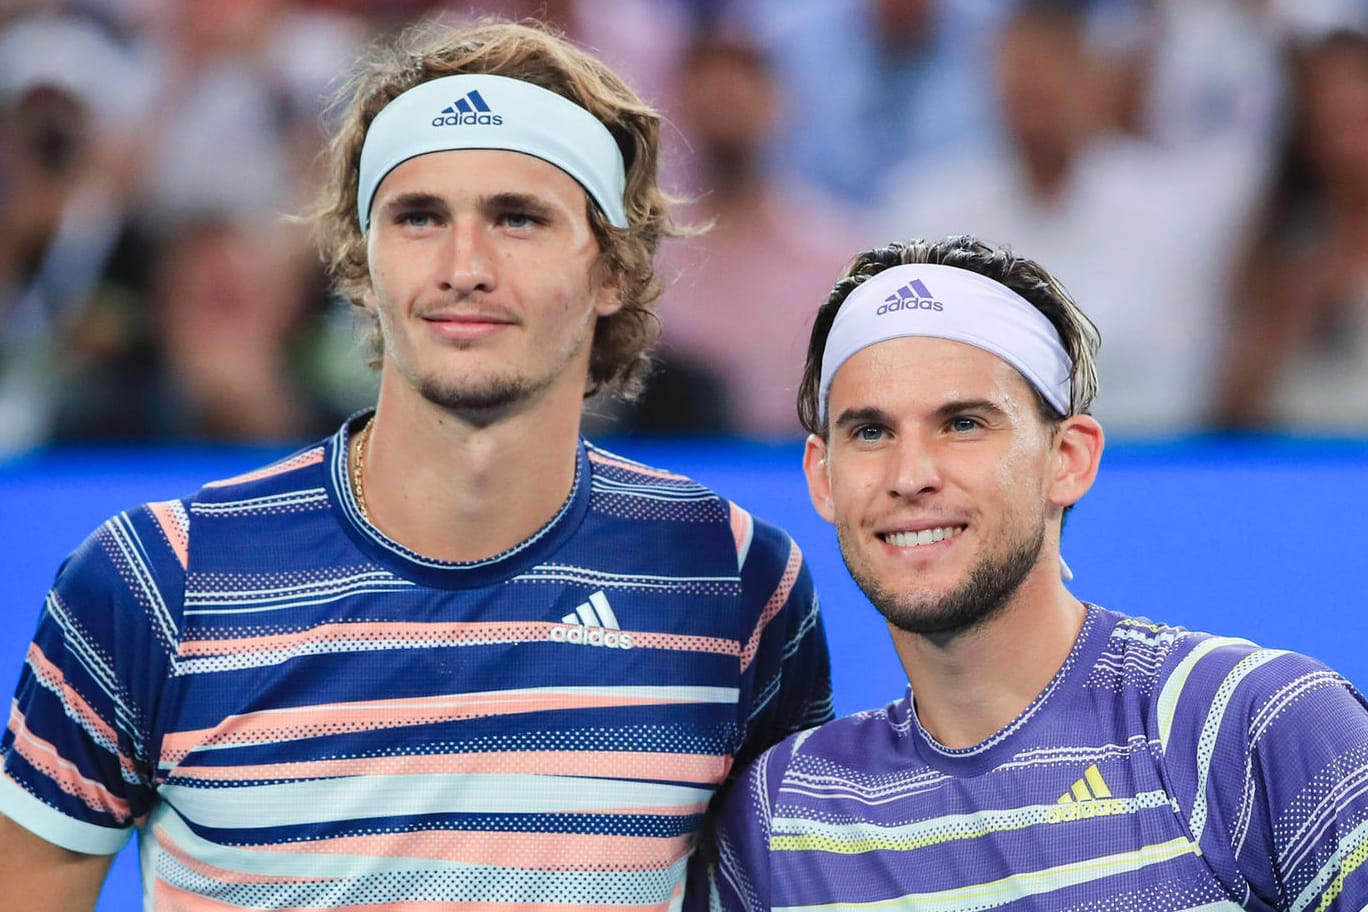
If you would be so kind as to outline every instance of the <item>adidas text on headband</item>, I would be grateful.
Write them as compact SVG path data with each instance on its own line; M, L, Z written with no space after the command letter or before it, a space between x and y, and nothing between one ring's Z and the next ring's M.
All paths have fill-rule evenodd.
M493 149L520 152L540 158L566 172L582 186L613 226L624 229L628 225L624 207L625 168L621 151L607 128L584 108L554 92L520 80L489 74L456 74L421 83L396 97L374 117L364 141L360 158L357 204L361 232L368 230L372 203L379 185L390 171L410 158L433 152L469 149Z
M827 400L834 375L845 362L862 349L889 339L913 336L934 337L957 341L988 351L1014 367L1061 416L1070 414L1072 362L1051 322L1029 302L999 282L969 270L938 264L905 264L879 272L855 288L838 311L824 348L818 395L823 424L827 421Z

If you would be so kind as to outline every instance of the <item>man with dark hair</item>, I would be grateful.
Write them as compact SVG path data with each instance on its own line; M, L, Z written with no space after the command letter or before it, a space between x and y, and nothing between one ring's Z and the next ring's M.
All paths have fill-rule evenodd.
M1118 614L1073 597L1059 549L1064 514L1092 485L1103 449L1103 431L1087 412L1096 390L1094 328L1053 277L1036 263L964 236L867 250L854 260L815 319L798 407L808 431L804 464L813 504L835 527L843 556L856 582L886 619L910 686L901 700L795 735L765 753L730 792L719 819L716 859L707 867L712 909L842 908L1069 910L1364 909L1368 899L1368 704L1346 680L1310 658Z
M659 117L602 64L540 28L497 22L417 33L373 60L350 87L319 217L338 290L376 317L380 401L319 445L181 500L149 504L110 519L63 565L40 620L1 749L0 879L16 909L91 909L111 855L139 830L147 909L676 908L704 810L734 764L831 714L826 646L804 558L787 535L690 480L601 451L579 437L582 398L602 388L632 392L654 337L655 244L672 229L657 178Z

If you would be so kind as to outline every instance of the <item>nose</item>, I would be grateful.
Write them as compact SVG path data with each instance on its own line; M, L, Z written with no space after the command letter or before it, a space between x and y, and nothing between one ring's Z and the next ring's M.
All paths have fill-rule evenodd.
M458 220L452 224L451 238L439 270L438 283L442 291L465 297L477 292L488 292L493 290L495 283L493 255L489 241L477 220Z
M895 498L911 500L939 491L943 485L940 461L934 449L928 442L916 437L906 436L899 440L890 467L888 482L889 494Z

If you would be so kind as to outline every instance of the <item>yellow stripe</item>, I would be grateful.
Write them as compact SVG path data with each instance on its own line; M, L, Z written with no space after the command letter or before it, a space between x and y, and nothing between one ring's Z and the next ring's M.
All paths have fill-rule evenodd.
M844 908L876 910L901 907L914 908L985 908L985 904L1000 904L1005 896L1037 895L1121 872L1137 870L1152 864L1161 863L1191 852L1195 849L1186 838L1181 837L1170 841L1136 850L1035 872L1010 875L1001 879L967 887L927 894L910 894L885 900L860 903L845 902L806 906L774 907L777 912L805 912L809 910Z

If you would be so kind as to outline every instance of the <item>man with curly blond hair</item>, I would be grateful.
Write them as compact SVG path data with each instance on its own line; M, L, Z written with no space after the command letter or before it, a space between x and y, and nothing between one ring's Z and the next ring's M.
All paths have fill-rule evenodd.
M730 771L785 735L830 717L829 660L804 558L786 534L689 479L605 452L580 437L581 401L601 389L631 396L640 385L655 332L655 246L673 229L658 181L659 117L602 64L540 27L488 21L461 28L426 27L378 53L351 81L317 215L326 257L340 293L374 316L380 400L321 443L253 473L208 485L191 497L135 508L107 522L63 565L39 624L0 752L0 873L17 909L92 909L111 855L140 831L146 909L677 908L702 815Z

